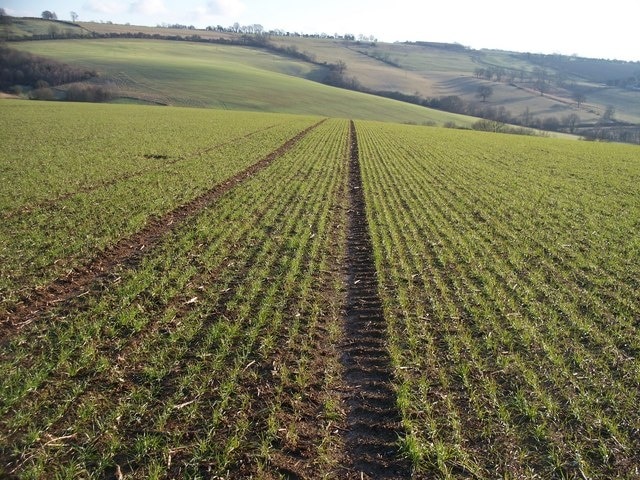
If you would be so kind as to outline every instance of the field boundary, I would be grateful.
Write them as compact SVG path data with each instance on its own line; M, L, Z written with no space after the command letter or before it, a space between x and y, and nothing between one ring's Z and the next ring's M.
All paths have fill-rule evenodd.
M377 277L365 209L365 201L361 175L356 126L351 120L349 144L349 199L346 278L347 286L342 363L344 370L343 379L346 385L344 400L347 410L345 442L345 467L350 474L359 474L359 478L392 479L410 477L410 466L399 457L398 441L401 435L400 417L396 408L395 395L392 385L391 361L386 346L386 326L381 301L377 289Z
M187 220L200 212L223 195L252 177L288 151L313 130L327 120L323 119L301 131L278 148L254 164L213 187L200 196L162 216L150 220L144 228L134 235L122 239L87 263L70 271L66 276L57 279L45 286L34 290L25 295L17 304L13 312L8 314L5 319L0 320L0 338L4 341L14 332L21 329L54 308L77 301L93 290L100 290L99 281L105 279L119 265L135 265L155 247L167 233L176 229Z

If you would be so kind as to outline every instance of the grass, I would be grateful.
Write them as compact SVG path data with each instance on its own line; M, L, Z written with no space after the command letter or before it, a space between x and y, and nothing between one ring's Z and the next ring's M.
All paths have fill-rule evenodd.
M80 26L69 23L49 20L30 18L13 18L7 27L3 26L4 31L3 34L13 39L21 39L19 38L29 39L33 36L68 35L81 35L85 36L89 33Z
M433 122L442 124L450 120L465 127L473 123L471 118L428 109L382 98L327 86L305 78L316 78L322 73L318 67L299 61L287 59L257 49L234 46L208 45L195 43L140 40L85 40L77 41L34 42L15 44L17 48L53 58L72 64L98 70L108 82L114 84L119 95L163 104L217 108L221 109L303 114L334 117L370 119L403 123L418 123Z

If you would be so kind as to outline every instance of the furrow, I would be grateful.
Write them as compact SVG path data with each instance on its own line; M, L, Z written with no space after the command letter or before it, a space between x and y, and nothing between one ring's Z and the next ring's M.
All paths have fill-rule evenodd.
M350 204L347 239L347 290L345 332L342 361L345 372L343 378L348 387L345 402L347 407L346 460L349 464L344 466L349 473L380 479L407 478L409 474L409 466L399 458L398 441L401 435L400 418L395 406L395 396L392 386L391 365L386 346L386 328L381 301L377 293L377 278L370 235L368 230L355 124L351 121L349 170Z

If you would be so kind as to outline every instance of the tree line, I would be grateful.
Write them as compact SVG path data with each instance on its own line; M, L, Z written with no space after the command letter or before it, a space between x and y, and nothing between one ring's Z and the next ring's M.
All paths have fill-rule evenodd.
M98 76L96 71L79 68L28 53L12 49L5 46L0 46L0 90L15 94L21 94L27 92L31 99L48 100L61 99L69 101L100 102L109 100L112 96L109 88L97 85L80 84L76 82L85 82ZM56 94L52 88L57 86L74 83L67 89Z

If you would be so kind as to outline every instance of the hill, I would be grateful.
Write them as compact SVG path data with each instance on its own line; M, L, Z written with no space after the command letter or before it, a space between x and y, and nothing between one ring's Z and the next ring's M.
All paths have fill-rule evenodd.
M253 93L242 92L242 81L233 74L217 72L215 76L224 80L217 86L231 86L228 103L221 89L214 88L203 98L202 88L210 89L201 79L211 77L212 72L190 71L189 77L178 82L171 61L161 66L158 60L181 50L168 47L144 60L167 73L160 75L160 86L142 80L138 88L129 89L126 95L135 99L160 103L322 114L345 116L345 99L352 102L350 110L363 117L415 123L452 121L460 125L460 119L447 120L437 114L415 115L420 110L399 114L404 108L372 100L376 106L359 106L363 97L331 93L327 99L326 90L292 81L291 77L323 83L453 112L536 128L586 134L596 133L597 138L622 139L620 133L628 129L636 132L640 123L640 62L629 62L493 50L472 50L461 45L429 42L387 43L340 38L312 36L280 31L257 35L244 30L234 31L220 27L206 29L151 27L85 22L74 24L77 30L67 32L69 36L78 37L166 39L251 47L222 53L224 65L230 58L235 65L231 69L240 74L258 60L258 69L270 73L259 82L268 96L265 102ZM145 68L133 65L133 74L129 78L129 67L115 61L106 66L100 53L96 58L82 57L88 66L105 66L105 78L117 71L119 87L133 87ZM40 38L53 24L43 21L38 30L38 19L14 19L12 27ZM62 59L69 62L83 54L68 54L56 47L20 46L31 51L53 55L63 54ZM303 95L301 103L296 101L280 103L283 96ZM276 80L272 73L288 75L287 81ZM490 91L488 96L479 97L480 88ZM127 50L125 57L130 61L134 54ZM323 102L321 111L314 105L315 101ZM611 135L598 136L603 132L615 132ZM248 89L255 89L248 78ZM249 76L259 78L253 70ZM194 57L188 53L183 59Z
M316 81L326 73L328 68L274 54L262 49L232 45L215 45L193 42L175 42L135 39L94 39L88 40L65 40L13 43L14 48L55 59L70 64L99 72L100 77L90 81L110 87L122 101L179 106L192 106L223 109L306 114L390 121L402 123L438 123L453 122L461 126L467 126L474 122L472 118L439 111L388 99L324 85Z
M629 62L558 55L550 55L494 50L473 50L460 45L429 42L391 43L358 41L327 37L308 36L283 32L270 32L267 38L269 44L281 50L299 52L308 60L321 64L334 64L341 61L346 68L346 75L367 90L386 93L393 92L425 98L455 97L475 107L453 110L481 114L478 110L494 109L508 113L511 120L524 124L541 127L545 121L551 126L555 120L561 123L574 113L579 117L579 124L586 128L603 123L603 115L608 111L615 111L615 122L640 124L640 62ZM148 34L193 35L194 31L98 24L84 24L85 28L101 35L118 32L131 34L137 30ZM204 38L240 38L242 33L217 31L195 31ZM485 102L480 102L477 94L480 86L490 86L494 92Z

